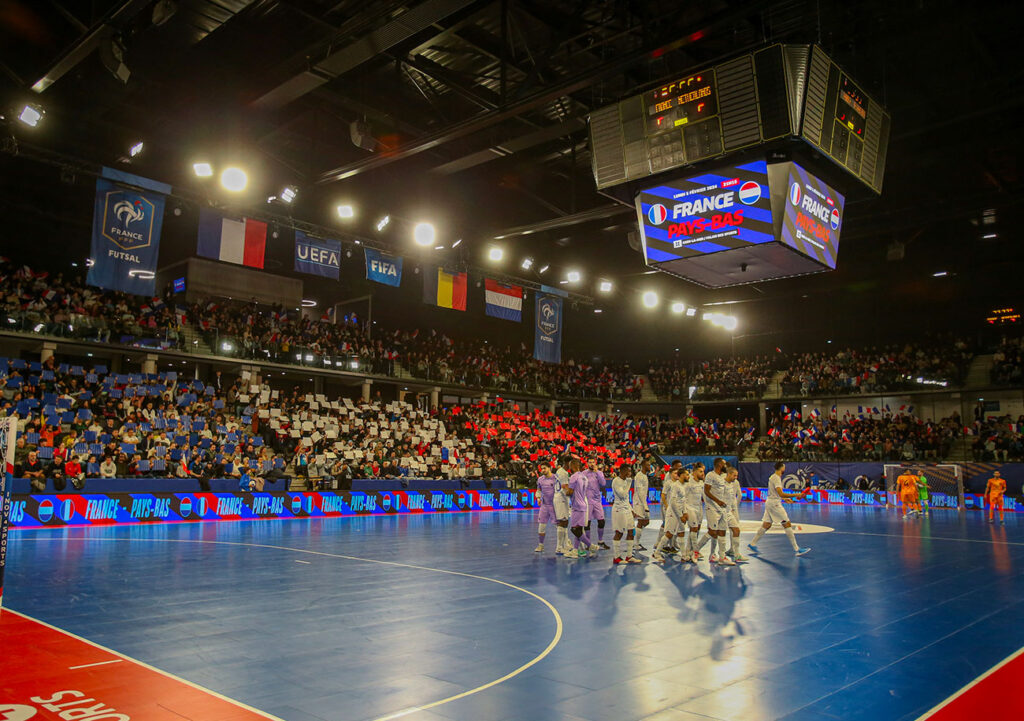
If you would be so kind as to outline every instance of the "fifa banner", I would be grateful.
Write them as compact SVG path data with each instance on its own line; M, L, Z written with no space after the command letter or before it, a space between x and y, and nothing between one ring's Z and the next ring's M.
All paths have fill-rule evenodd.
M393 256L368 248L364 248L364 253L366 265L366 279L394 287L400 286L402 274L403 260L401 256Z
M87 284L98 287L138 295L153 296L155 292L155 277L166 194L170 192L170 186L119 171L103 170L103 177L98 179L94 207L91 260L87 275Z
M0 471L0 607L2 607L4 576L8 539L9 518L12 507L11 493L15 454L15 439L17 424L17 418L13 416L6 418L0 419L0 459L3 463L3 467Z
M295 248L294 271L339 280L339 275L341 248L341 241L317 238L306 235L303 231L295 230Z
M561 363L561 348L563 324L563 299L557 296L537 294L535 304L535 329L534 358L540 361L551 363Z

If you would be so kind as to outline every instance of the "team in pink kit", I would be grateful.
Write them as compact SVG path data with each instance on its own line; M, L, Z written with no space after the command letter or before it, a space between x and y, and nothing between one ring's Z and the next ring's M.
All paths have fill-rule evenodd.
M578 458L565 454L554 470L549 463L540 463L537 482L538 518L539 523L537 553L544 552L547 527L554 522L557 531L556 556L578 559L597 557L601 550L613 550L613 563L642 564L640 535L650 522L650 510L647 499L652 465L651 459L643 459L635 465L625 462L616 465L611 483L612 548L604 543L605 520L604 491L609 484L597 459L591 459L585 464ZM686 469L678 460L664 473L661 498L662 525L650 561L664 563L675 554L682 563L697 563L704 559L700 550L710 542L711 546L707 559L712 564L731 567L749 560L739 552L739 504L742 494L737 469L721 458L716 458L710 471L699 462ZM798 547L787 515L781 504L802 496L783 490L781 479L784 466L778 464L769 482L767 499L761 526L748 546L752 553L759 554L758 543L774 522L781 522L795 555L802 556L811 549ZM705 535L698 539L704 518L707 522Z

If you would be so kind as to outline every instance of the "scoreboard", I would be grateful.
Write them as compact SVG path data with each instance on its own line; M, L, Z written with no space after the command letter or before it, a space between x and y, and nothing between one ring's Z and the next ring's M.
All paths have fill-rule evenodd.
M890 127L890 115L882 105L864 91L817 46L777 44L686 76L591 113L589 125L593 170L598 189L628 203L641 182L654 175L762 147L792 146L792 141L803 141L875 192L880 194Z

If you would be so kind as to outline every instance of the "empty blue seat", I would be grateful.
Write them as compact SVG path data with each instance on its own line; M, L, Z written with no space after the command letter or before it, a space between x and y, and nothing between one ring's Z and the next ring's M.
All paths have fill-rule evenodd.
M87 462L86 473L91 476L100 474L99 463L95 462Z

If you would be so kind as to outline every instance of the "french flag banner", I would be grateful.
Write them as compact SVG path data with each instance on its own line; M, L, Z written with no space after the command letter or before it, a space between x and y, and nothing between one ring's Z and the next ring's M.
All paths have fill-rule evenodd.
M256 268L263 269L267 234L267 224L253 219L245 218L238 220L227 218L213 210L202 209L200 213L197 252L199 256Z
M485 281L485 291L486 315L515 322L522 322L522 310L523 290L521 286L503 284L488 278Z

